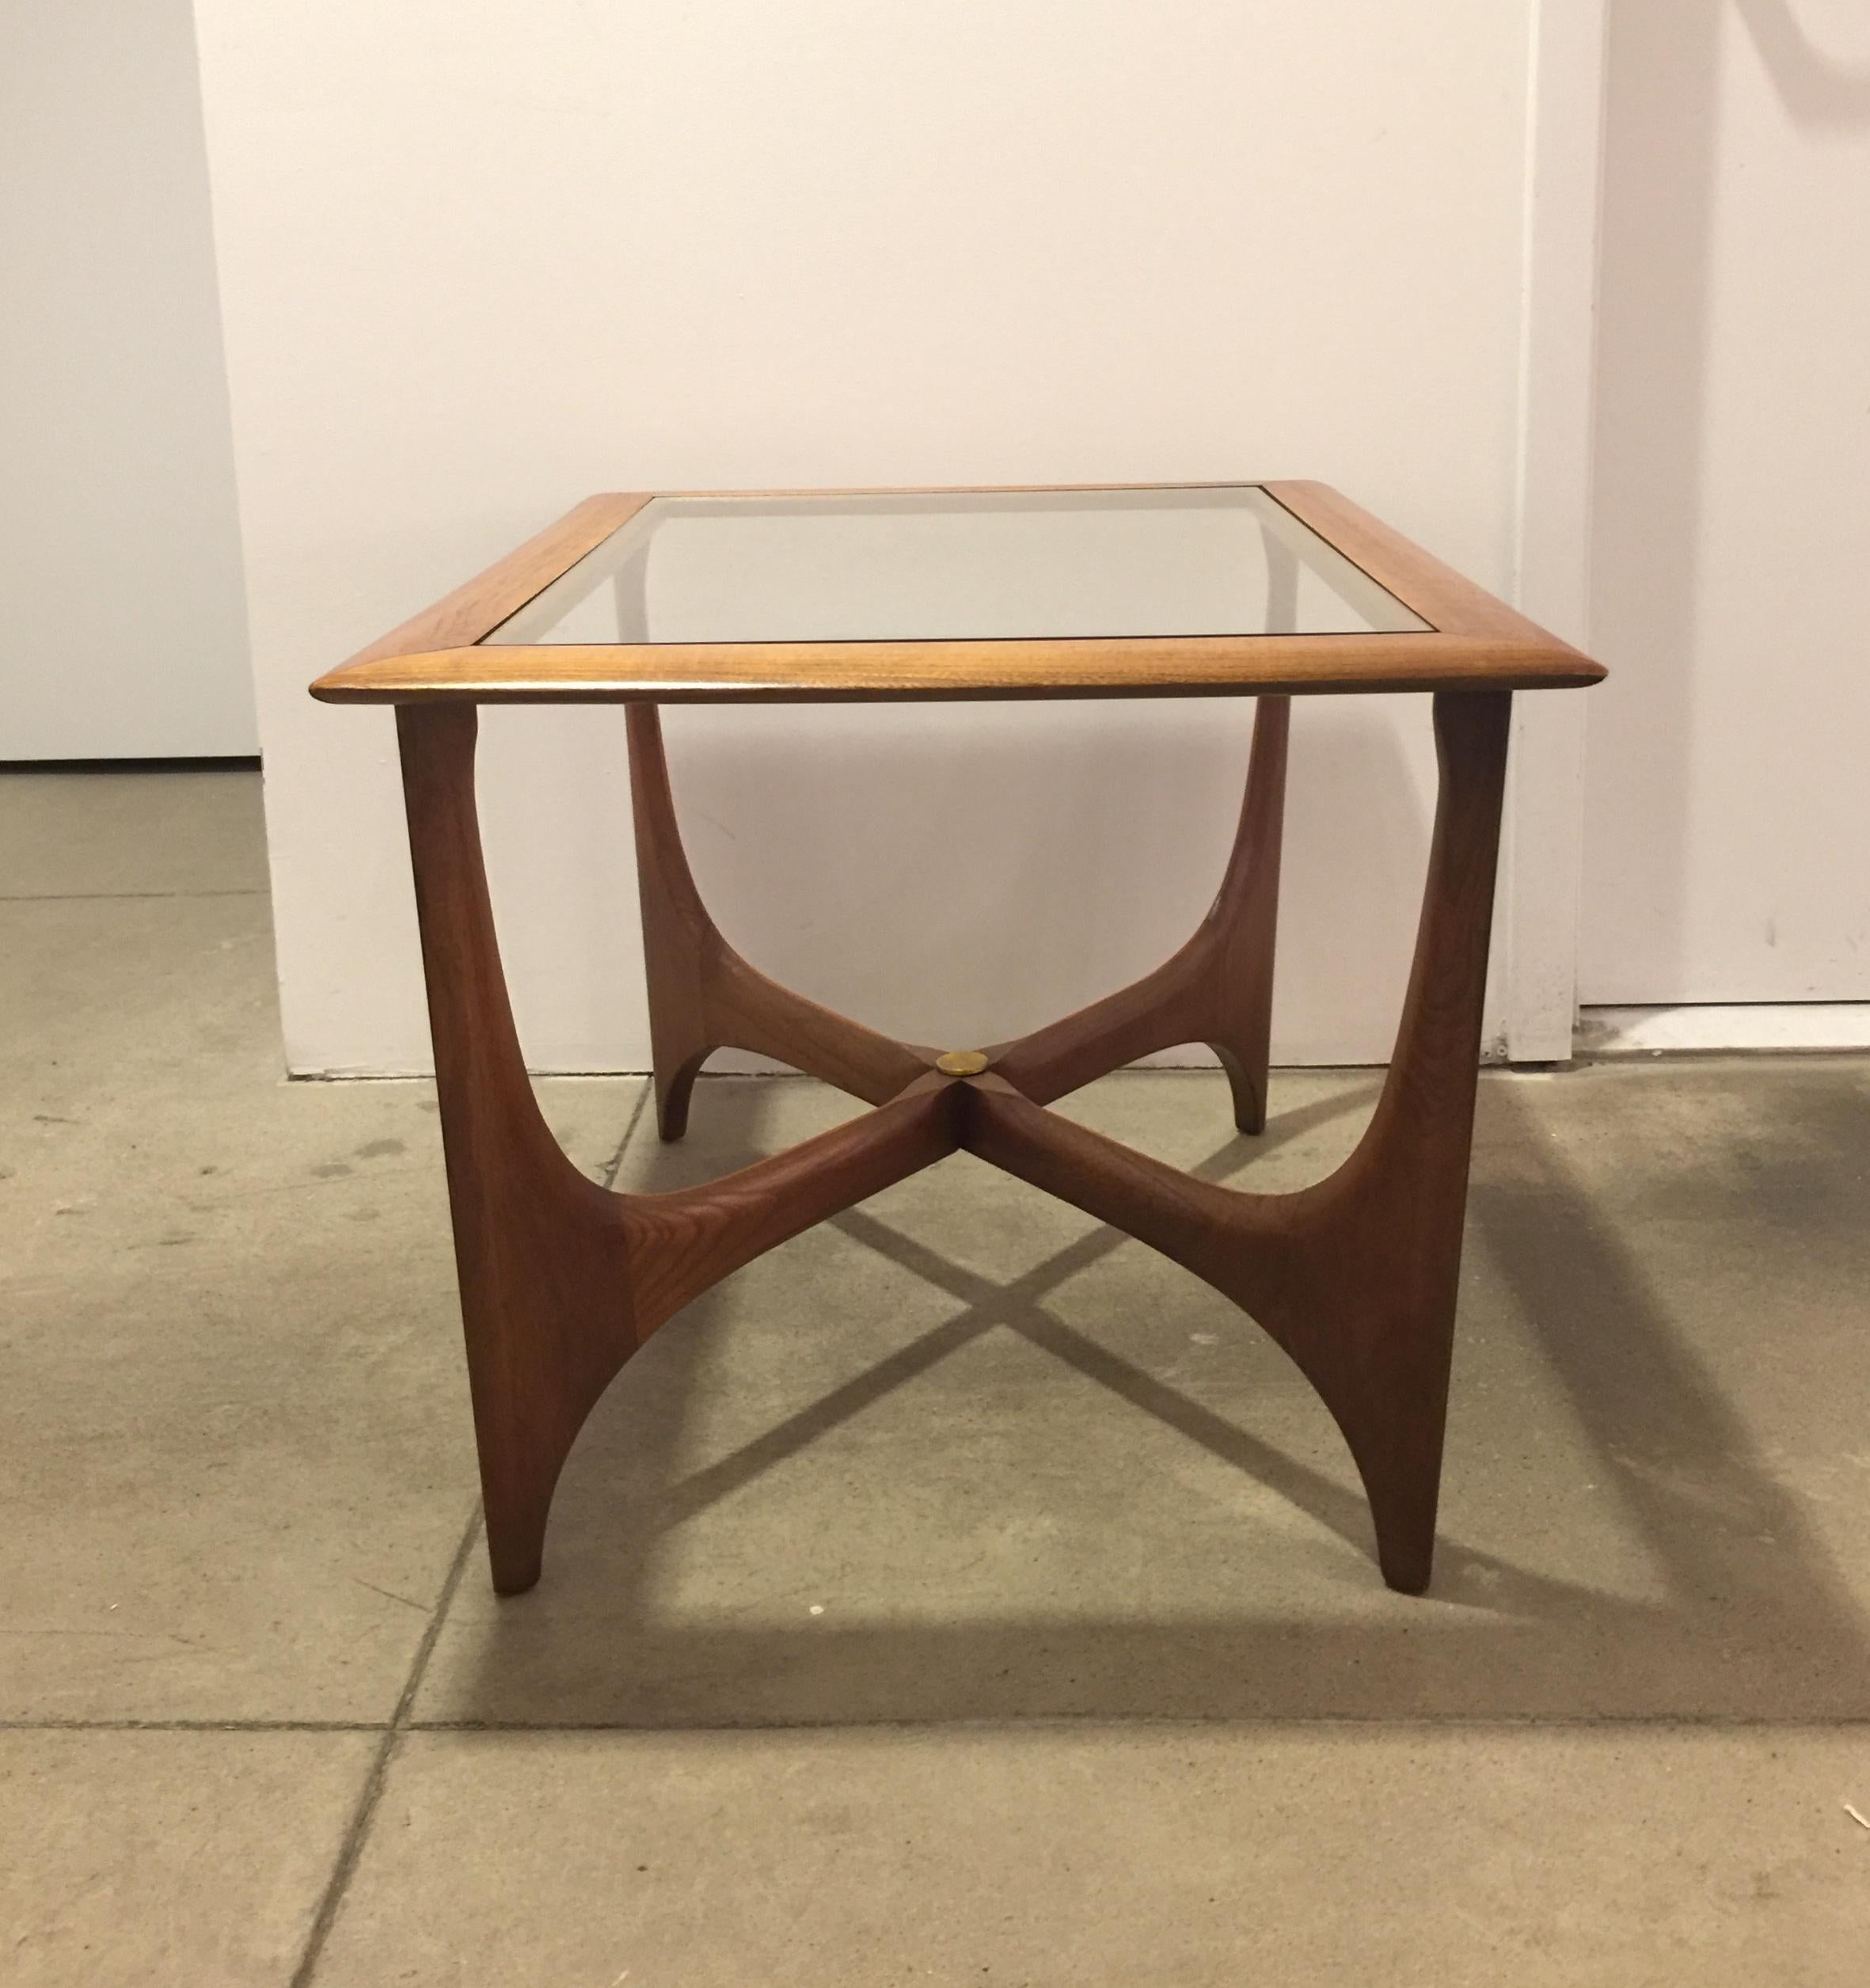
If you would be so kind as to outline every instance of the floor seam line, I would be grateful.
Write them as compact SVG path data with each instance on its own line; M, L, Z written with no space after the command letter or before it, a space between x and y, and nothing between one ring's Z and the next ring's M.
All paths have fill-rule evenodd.
M604 1170L602 1184L606 1189L613 1190L629 1144L644 1112L654 1086L654 1078L652 1075L645 1077L615 1153Z
M477 1504L458 1545L388 1726L381 1729L382 1737L344 1834L298 1963L291 1977L288 1988L306 1988L313 1978L364 1848L400 1739L409 1728L415 1699L480 1530L480 1509Z

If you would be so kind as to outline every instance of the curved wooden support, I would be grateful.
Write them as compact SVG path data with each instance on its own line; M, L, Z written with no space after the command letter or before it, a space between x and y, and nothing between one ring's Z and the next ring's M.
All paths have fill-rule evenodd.
M663 1140L678 1140L685 1132L693 1084L709 1054L728 1046L772 1057L876 1105L894 1097L929 1067L925 1056L777 985L748 964L723 938L702 901L680 841L657 708L635 703L627 711L634 823L659 1131Z
M639 1340L721 1278L790 1237L944 1157L956 1149L956 1081L930 1072L915 1081L897 1098L863 1116L705 1185L669 1192L618 1197L630 1255L634 1311Z
M970 1080L960 1127L965 1148L1151 1244L1249 1310L1306 1373L1346 1437L1370 1497L1385 1579L1401 1591L1420 1593L1430 1579L1510 717L1509 694L1439 696L1435 716L1442 783L1417 944L1393 1062L1375 1114L1355 1152L1332 1176L1296 1195L1260 1197L1203 1183L1045 1112L996 1073Z
M399 736L493 1583L500 1593L521 1592L538 1580L552 1492L577 1434L611 1379L648 1334L695 1294L770 1248L953 1150L953 1083L913 1062L907 1085L876 1112L707 1186L652 1196L615 1195L584 1177L565 1157L539 1112L524 1065L505 986L486 882L474 796L475 708L438 705L399 708Z
M1237 832L1218 895L1193 937L1172 958L1143 979L993 1053L995 1068L1023 1094L1046 1104L1146 1055L1184 1043L1204 1042L1214 1050L1230 1081L1237 1125L1242 1132L1259 1133L1265 1120L1277 908L1290 723L1290 697L1268 695L1258 699L1246 789Z
M546 1515L561 1464L591 1407L638 1340L630 1302L627 1246L613 1196L577 1173L542 1119L524 1067L503 976L484 869L474 796L475 708L433 705L398 706L397 715L466 1348L494 1583L501 1593L517 1592L537 1581Z
M1283 1210L1303 1197L1252 1195L1201 1180L1041 1107L991 1071L966 1081L958 1128L961 1148L1155 1248L1256 1314L1266 1305L1282 1248L1288 1240Z
M1306 1367L1347 1438L1371 1500L1383 1572L1392 1586L1411 1593L1426 1588L1431 1570L1511 713L1511 692L1437 695L1434 709L1440 788L1416 950L1393 1059L1370 1126L1346 1165L1317 1188L1317 1240L1299 1255L1283 1302L1289 1321L1306 1314L1341 1321L1325 1380Z
M1150 1048L1206 1039L1228 1056L1241 1123L1262 1122L1287 713L1284 698L1263 700L1241 825L1219 896L1190 945L1146 981L1005 1051L984 1075L948 1076L929 1070L930 1052L891 1041L773 986L732 953L707 917L678 844L654 709L632 709L630 745L663 1134L678 1135L694 1074L709 1048L726 1043L781 1057L877 1104L872 1113L709 1185L658 1195L614 1195L583 1177L560 1150L534 1100L513 1025L486 884L474 800L475 709L447 702L399 707L398 726L494 1585L511 1594L537 1580L552 1492L580 1427L634 1348L690 1298L768 1248L962 1146L1150 1242L1252 1312L1309 1377L1345 1435L1370 1496L1385 1578L1418 1592L1430 1575L1511 700L1498 692L1438 695L1434 715L1442 779L1418 940L1394 1061L1374 1118L1355 1153L1329 1180L1291 1196L1249 1195L1190 1178L1045 1111L1044 1101Z

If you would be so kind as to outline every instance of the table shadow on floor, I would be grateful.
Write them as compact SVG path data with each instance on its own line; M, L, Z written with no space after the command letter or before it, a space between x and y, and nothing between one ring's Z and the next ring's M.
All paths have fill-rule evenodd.
M722 1386L723 1294L702 1300L632 1363L592 1420L561 1487L542 1585L532 1595L495 1605L477 1564L443 1640L418 1722L666 1726L1099 1718L1830 1718L1870 1716L1864 1612L1796 1496L1769 1469L1678 1313L1644 1273L1637 1235L1559 1159L1521 1091L1487 1085L1472 1205L1462 1334L1549 1383L1504 1397L1516 1427L1494 1431L1491 1462L1463 1417L1461 1359L1435 1583L1425 1599L1390 1595L1376 1575L1368 1516L1349 1462L1315 1401L1269 1384L1267 1404L1214 1403L1058 1313L1059 1287L1135 1243L1105 1228L1081 1233L1024 1275L998 1283L860 1207L838 1219L841 1236L952 1302L938 1323L903 1327L880 1356L724 1454L685 1468L684 1420L697 1389ZM690 1605L671 1568L682 1530L735 1500L758 1500L835 1432L997 1336L1008 1334L1282 1502L1300 1525L1266 1537L1246 1591L1229 1594L1191 1567L1185 1587L1135 1606L1136 1541L1113 1539L1111 1560L1061 1602L921 1613L923 1565L941 1543L939 1511L905 1533L870 1614L781 1622L758 1606ZM1608 1490L1619 1569L1610 1579L1550 1522L1553 1499L1574 1494L1580 1453ZM1368 1114L1374 1085L1276 1116L1265 1142L1228 1140L1196 1172L1246 1186L1270 1150L1333 1115ZM761 1085L722 1085L704 1102L733 1119L709 1157L738 1163L766 1149ZM1173 1513L1139 1487L1140 1522L1165 1554L1175 1548ZM1284 1359L1243 1319L1239 1351L1271 1378ZM1161 1264L1164 1303L1211 1302L1193 1279ZM1804 1127L1796 1167L1824 1165L1822 1123ZM883 1496L884 1484L846 1479L834 1488L846 1501ZM1547 1458L1544 1436L1560 1423L1583 1447ZM836 1503L802 1508L801 1530L838 1523ZM678 1149L658 1169L671 1185L694 1171ZM752 1585L785 1587L769 1556Z

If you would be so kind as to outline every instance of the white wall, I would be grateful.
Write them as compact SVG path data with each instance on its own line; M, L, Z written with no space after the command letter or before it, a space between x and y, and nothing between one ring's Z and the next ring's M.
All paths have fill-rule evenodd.
M189 0L10 0L0 10L0 759L241 755L257 749L196 61Z
M406 1070L427 1055L389 714L314 707L304 682L593 489L1317 476L1333 481L1486 584L1512 579L1530 1L1043 0L642 0L597 9L569 0L200 0L198 9L270 812L289 1062L298 1070ZM1201 703L675 713L671 757L702 880L729 934L768 970L883 1026L952 1043L1008 1034L1154 964L1204 908L1232 823L1249 728L1245 707ZM541 1067L640 1066L645 1055L620 719L506 711L488 718L482 785L499 908L528 1050ZM1425 705L1311 701L1298 712L1275 1054L1290 1060L1386 1055L1414 920L1433 781Z
M1732 1002L1870 998L1870 10L1855 0L1614 0L1610 49L1594 645L1613 673L1591 705L1581 987L1586 1001L1609 1003Z

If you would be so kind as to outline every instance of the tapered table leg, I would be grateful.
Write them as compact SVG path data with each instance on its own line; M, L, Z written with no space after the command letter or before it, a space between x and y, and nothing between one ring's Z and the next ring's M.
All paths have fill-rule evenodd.
M1290 696L1263 696L1257 701L1247 784L1238 829L1224 880L1203 928L1211 930L1214 1013L1203 1039L1214 1049L1230 1080L1237 1129L1250 1135L1264 1131L1267 1112L1271 1013L1290 710Z
M473 789L477 711L466 705L403 705L397 715L468 1362L494 1584L502 1594L523 1591L538 1579L546 1515L561 1466L588 1411L637 1341L630 1305L626 1245L611 1195L576 1171L541 1117L522 1059L501 967L485 878Z
M1036 1103L1048 1103L1141 1056L1184 1043L1203 1043L1214 1049L1230 1079L1237 1126L1254 1134L1264 1126L1290 704L1289 695L1258 698L1247 782L1238 826L1217 896L1194 935L1175 955L1143 979L991 1054L998 1074Z
M1376 1112L1355 1153L1332 1176L1298 1194L1271 1196L1243 1193L1194 1179L1044 1110L1008 1078L1005 1063L971 1081L960 1135L967 1149L1157 1247L1233 1298L1271 1333L1312 1381L1346 1437L1370 1498L1382 1572L1393 1587L1416 1593L1427 1585L1431 1566L1510 720L1509 693L1438 695L1434 711L1441 787L1416 947L1395 1054Z
M906 1081L872 1112L713 1183L662 1195L615 1195L583 1176L564 1155L538 1109L514 1026L488 894L473 792L477 714L471 706L408 706L398 709L399 734L466 1347L494 1584L503 1595L523 1591L538 1580L552 1492L580 1428L610 1380L637 1347L689 1300L762 1252L952 1151L953 1087L906 1051L897 1051Z
M1391 1587L1411 1593L1427 1588L1432 1565L1511 721L1511 693L1438 695L1434 713L1441 786L1416 952L1393 1061L1367 1135L1340 1174L1321 1184L1296 1222L1292 1279L1277 1315L1347 1438L1370 1496L1382 1570Z
M633 806L659 1131L666 1141L683 1136L694 1079L710 1051L730 1046L770 1055L875 1104L891 1098L928 1068L930 1059L785 989L748 965L720 934L702 900L681 843L658 710L640 703L628 711Z

